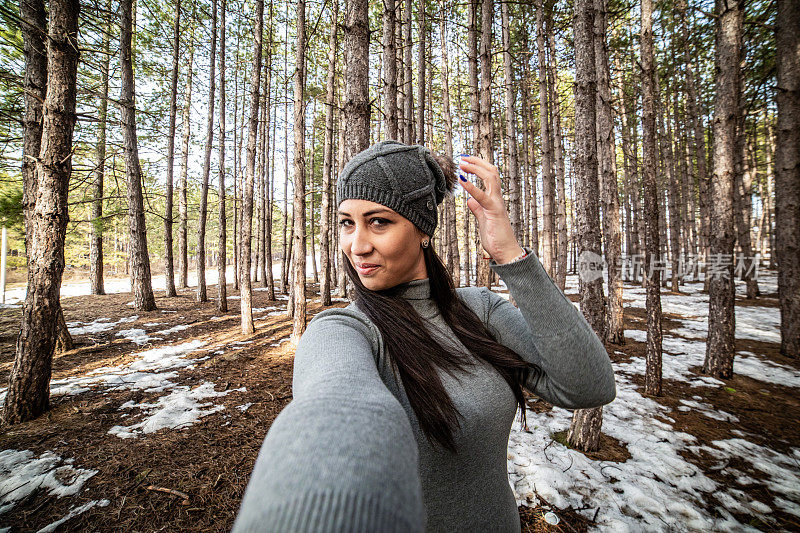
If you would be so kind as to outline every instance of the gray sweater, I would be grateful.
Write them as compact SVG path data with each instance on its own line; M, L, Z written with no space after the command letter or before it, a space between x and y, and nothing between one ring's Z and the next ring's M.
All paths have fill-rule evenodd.
M430 295L429 279L412 281L402 294L420 314L437 340L477 362L454 377L440 371L442 382L464 420L453 434L458 453L448 452L424 436L402 386L395 377L376 326L353 304L345 308L327 309L313 318L298 345L294 361L293 400L272 423L258 457L232 531L238 533L256 531L519 531L520 523L514 496L508 481L506 458L509 433L516 411L516 400L504 379L489 365L472 356L445 323ZM509 347L542 370L532 370L524 388L553 404L568 409L591 408L612 402L616 394L613 371L606 349L581 314L554 284L530 248L528 257L500 266L491 260L490 267L506 284L519 309L487 288L469 287L457 289L458 295L483 321L501 344Z

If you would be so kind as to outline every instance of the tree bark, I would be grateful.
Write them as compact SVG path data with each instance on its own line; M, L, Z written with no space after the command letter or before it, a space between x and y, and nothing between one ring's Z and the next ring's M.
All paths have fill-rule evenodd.
M749 171L745 159L745 146L746 142L745 119L746 110L740 98L740 107L737 120L737 133L735 159L734 184L734 205L735 239L739 244L740 256L735 262L737 269L741 269L741 278L746 282L746 299L755 299L758 295L759 291L755 273L753 253L750 234L749 214L745 214L745 197L749 197L751 192L749 187L745 188L745 182L750 182Z
M547 26L547 37L550 62L548 81L548 99L551 112L551 135L552 144L551 151L553 158L555 182L555 235L553 240L555 263L554 282L563 292L566 284L567 240L565 170L561 124L561 108L558 87L558 74L552 12L551 10L548 17Z
M395 30L396 12L397 7L395 0L383 0L383 38L382 42L383 50L383 90L385 119L384 120L384 132L387 139L398 139L397 94L397 66ZM335 38L329 41L328 72L328 90L330 96L330 72L335 69L335 56L331 58L331 50L336 45ZM336 36L335 23L332 27L331 34ZM338 13L338 4L334 8L334 14Z
M211 57L208 104L209 108L208 112L207 123L205 153L200 201L197 240L197 290L196 297L198 302L204 302L208 301L205 275L205 264L206 260L205 245L206 222L207 216L207 203L213 134L215 91L215 64L217 37L217 0L212 0Z
M413 90L412 65L412 37L411 26L412 0L406 0L405 4L403 29L404 31L404 63L405 73L404 78L405 108L404 112L405 118L404 122L406 130L404 137L405 144L416 144L413 114L414 107Z
M344 78L343 127L346 132L343 155L343 163L348 161L355 155L369 146L369 101L368 88L369 60L369 30L367 22L368 4L367 0L346 0L346 16L344 40L344 55L345 67ZM410 46L406 51L406 65L407 83L410 79ZM410 36L410 24L406 30ZM407 5L410 14L410 0ZM407 112L407 118L412 115Z
M676 168L673 150L673 135L672 122L667 110L668 106L662 105L659 96L659 125L661 140L661 153L667 175L667 180L669 184L669 213L670 217L669 230L671 249L670 257L671 261L671 290L675 292L679 291L681 260L681 229L684 225L685 218L681 216L680 209L682 202L681 192L676 174ZM669 93L667 91L666 102L670 102ZM663 130L666 121L666 131Z
M738 0L727 4L721 0L716 1L717 22L716 43L716 86L714 120L713 171L711 182L711 224L709 258L714 266L713 271L709 263L706 272L709 288L709 301L708 336L703 372L718 378L728 379L732 377L735 348L734 337L735 328L733 266L734 222L733 218L734 194L735 153L737 144L737 116L740 109L741 85L740 70L742 35L743 3Z
M272 158L268 156L271 138L269 129L272 116L272 66L274 41L272 37L272 30L274 23L273 7L270 3L270 20L269 39L267 65L264 83L264 91L266 95L264 99L264 135L265 139L264 158L264 178L261 183L261 205L262 209L261 218L261 261L260 265L261 271L261 286L267 288L272 286L272 212L270 208L269 198L271 186L268 187L269 177L269 166L272 162Z
M577 231L581 256L591 252L591 259L598 258L601 250L599 226L596 115L596 88L594 33L594 14L593 0L576 0L574 4L575 18L574 32L576 72L575 81L575 170L578 188L577 195ZM594 451L598 449L602 418L602 407L575 410L567 438L570 445L585 451ZM582 312L599 338L605 338L605 313L602 286L602 275L594 279L590 276L579 280L581 299L580 306Z
M418 59L418 99L416 125L417 126L415 143L421 144L425 144L425 111L427 62L426 55L427 27L425 7L426 2L419 2L419 11L418 20L419 24L418 35L419 40Z
M122 123L126 173L129 229L129 261L131 269L132 290L134 298L134 308L139 311L148 311L155 310L156 306L151 283L151 277L144 211L135 113L135 93L132 60L131 40L132 36L132 0L121 0L121 32L120 53L121 75L120 117Z
M334 110L336 90L336 60L338 48L338 38L337 40L339 0L334 0L332 7L332 21L328 47L328 64L326 90L325 125L320 225L321 270L320 291L322 305L327 306L331 305L331 290L332 264L335 250L332 246L331 232L335 231L331 226L331 212L335 199L332 194L333 162ZM394 0L386 0L385 10L391 9L391 45L391 58L384 57L384 100L387 110L386 134L389 139L397 139L397 109L396 52L394 44L395 5ZM387 25L386 14L384 14L384 53L386 54ZM394 65L391 77L387 69L390 63Z
M45 94L42 110L41 144L34 169L28 166L23 170L37 175L37 191L28 191L28 198L35 201L27 215L31 239L29 247L29 284L22 312L23 316L3 409L3 421L7 424L15 424L36 418L49 408L49 385L60 309L60 287L64 264L64 239L69 218L68 207L69 180L72 169L72 143L75 120L77 68L78 62L78 26L79 4L77 0L51 0L49 4L49 22L45 63L47 84L39 94ZM26 31L44 33L43 5L22 1L21 15L34 14L33 23ZM26 55L26 69L34 67L27 64L29 59L40 68L42 58L29 48L34 43L24 42ZM31 72L31 77L26 76L25 84L29 87L44 80L40 72ZM36 112L26 106L26 119L35 117ZM32 140L36 131L23 140Z
M294 79L294 201L294 225L293 288L294 300L293 327L291 342L296 346L305 330L307 322L306 275L306 227L305 182L306 178L305 167L305 108L304 93L306 62L305 11L306 7L305 0L297 0L297 31L295 72Z
M225 58L226 38L225 32L226 26L226 0L221 0L220 13L220 38L219 59L220 81L219 152L219 198L220 204L219 208L218 279L218 295L217 310L222 313L228 312L227 299L227 285L226 276L227 258L226 203L226 189L225 180L226 176L225 163L226 117L226 81L225 77L226 69Z
M699 187L700 227L701 236L700 241L701 251L707 260L709 233L708 214L709 206L707 199L709 195L709 179L706 160L705 134L697 103L697 93L695 85L695 75L693 69L692 53L688 44L689 40L688 19L686 15L686 0L680 0L677 7L682 24L684 40L684 52L686 100L689 124L694 134L694 146L697 181ZM691 254L697 254L696 227L694 216L694 209L691 209L688 221L692 235L691 242Z
M169 121L167 143L167 171L165 189L164 244L165 297L173 297L177 295L175 287L174 274L173 245L173 193L175 138L177 107L177 93L179 62L180 30L180 15L181 7L180 0L176 0L173 28L173 57L171 79L169 110Z
M528 216L526 220L526 227L529 233L528 243L535 253L540 257L539 242L537 196L535 149L534 141L535 137L535 121L532 117L532 105L533 99L531 91L531 86L533 82L529 65L530 57L524 62L524 74L525 80L522 93L523 97L523 122L525 129L525 138L528 146L525 151L529 160L527 176L528 188L525 200L528 205ZM527 50L527 36L525 43Z
M195 25L194 16L192 16L189 44L189 52L186 89L182 121L182 156L181 171L179 181L179 201L178 266L179 275L178 286L182 288L188 288L188 212L187 189L188 165L189 145L191 124L190 119L192 87L194 48L194 29Z
M800 7L795 0L778 0L776 36L777 48L777 103L778 111L775 162L775 218L778 272L778 289L781 312L781 354L795 358L800 357L800 38L797 28L800 23Z
M623 287L618 266L622 263L620 213L615 160L616 152L611 104L610 71L606 38L606 28L607 4L606 0L593 0L596 11L595 30L595 56L597 76L597 115L598 157L604 214L603 219L603 228L605 239L604 251L607 266L608 289L606 341L615 344L624 344L623 305Z
M444 123L444 145L445 157L453 159L453 124L450 106L449 65L447 49L446 4L443 0L440 7L441 65L442 99L442 107ZM448 235L446 244L449 248L448 261L448 268L452 275L456 288L461 286L461 275L459 243L457 236L457 222L455 196L447 195L445 199L447 206L447 225Z
M99 103L98 118L97 159L93 186L95 199L92 203L92 223L90 243L90 292L94 295L104 295L103 218L103 199L107 135L106 132L107 124L109 78L111 17L109 16L102 42L103 55L100 62L101 76L101 98ZM111 6L110 0L106 6L110 13Z
M478 121L479 127L479 156L486 160L492 165L494 162L494 136L491 109L491 94L492 72L491 56L492 40L492 26L494 10L494 0L482 0L481 7L480 71L480 104ZM477 286L491 287L493 274L486 260L480 259L476 267L477 281ZM476 231L476 252L480 255L486 256L486 252ZM482 180L478 180L477 186L483 190L484 186Z
M514 86L512 63L510 22L508 0L503 0L501 6L503 42L503 58L505 82L505 100L506 142L508 153L507 175L508 183L507 188L509 195L510 216L513 229L518 242L522 242L523 238L521 210L520 204L521 198L516 122L517 113L516 106L516 90Z
M252 73L250 87L250 110L248 128L248 138L246 152L246 173L242 196L243 202L241 225L239 271L242 334L247 335L253 334L255 330L253 320L252 307L251 262L251 246L253 214L253 203L256 157L259 109L263 30L264 0L256 0L256 7L254 37L254 49L252 63Z
M645 262L647 333L646 371L645 378L645 393L654 396L661 396L662 370L662 340L660 286L660 271L656 262L661 262L659 243L659 217L658 194L656 182L656 168L658 157L656 150L656 71L655 67L652 21L653 0L641 0L641 29L640 38L643 112L642 117L643 145L644 215L645 225Z
M544 20L545 16L545 8L543 0L538 0L536 16L536 32L539 69L540 130L540 141L542 153L542 217L543 225L541 235L541 256L542 264L549 275L555 278L555 257L556 245L555 222L555 183L553 157L552 127L548 110L550 105L547 95L547 69Z

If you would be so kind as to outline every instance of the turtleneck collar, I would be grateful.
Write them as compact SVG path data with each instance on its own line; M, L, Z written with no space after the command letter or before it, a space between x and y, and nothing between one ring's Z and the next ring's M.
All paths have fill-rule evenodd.
M405 287L397 294L407 300L425 300L430 298L430 281L428 277L424 279L408 281L406 287Z

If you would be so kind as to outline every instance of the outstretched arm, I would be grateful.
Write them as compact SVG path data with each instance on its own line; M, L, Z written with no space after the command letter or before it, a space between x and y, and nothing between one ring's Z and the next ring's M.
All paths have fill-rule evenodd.
M485 290L489 300L488 327L500 343L513 349L526 360L537 365L542 371L532 370L526 383L526 388L554 405L570 409L581 409L601 406L612 401L616 394L613 370L605 347L586 320L546 273L538 258L529 247L524 249L529 254L520 260L505 264L498 264L492 259L489 267L502 278L519 308L492 291Z
M417 445L407 416L401 405L384 385L378 373L373 352L377 347L368 322L351 310L331 309L318 314L310 323L297 348L294 365L293 400L274 421L263 443L233 528L234 533L257 531L286 532L307 531L423 531L425 518L418 467Z

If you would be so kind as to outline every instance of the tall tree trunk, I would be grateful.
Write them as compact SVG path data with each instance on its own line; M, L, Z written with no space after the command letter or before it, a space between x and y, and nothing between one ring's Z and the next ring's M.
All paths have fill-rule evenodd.
M659 126L662 139L662 153L668 178L669 188L669 213L670 217L669 230L671 246L671 290L675 292L679 291L681 260L681 227L686 226L682 223L685 219L680 212L680 207L683 202L680 188L676 174L676 168L673 150L673 132L671 118L668 114L668 105L659 104ZM668 104L669 100L669 88L665 100ZM664 132L664 122L666 122L666 132Z
M367 0L346 0L346 16L344 40L344 57L345 65L344 78L343 127L346 132L342 164L348 161L355 155L369 146L369 98L368 94L369 54L369 31L367 22L368 4ZM406 65L407 83L410 79L410 45L406 51ZM410 22L410 0L407 4L407 18ZM406 31L410 37L410 24ZM407 112L407 118L412 115ZM408 38L406 44L411 43ZM406 95L410 97L410 90Z
M527 227L529 227L529 240L530 246L536 254L540 257L539 242L537 196L537 190L535 146L534 142L535 136L535 121L532 117L532 108L533 98L531 90L533 80L529 66L530 56L524 63L525 81L523 91L524 106L523 116L528 144L527 154L530 159L528 167L528 191L526 195L526 200L529 204L528 211ZM527 36L525 46L527 50Z
M800 38L797 28L800 23L800 6L796 0L778 0L776 36L777 48L777 104L778 108L777 137L775 160L775 189L780 192L775 195L775 218L778 272L778 289L781 312L781 353L794 358L800 357Z
M554 176L552 130L548 110L550 106L547 95L547 64L545 56L546 52L544 23L545 11L543 0L538 1L536 16L536 28L539 71L540 127L540 141L542 153L542 215L543 225L541 235L542 250L541 254L542 264L549 275L555 278L555 246L556 242L555 229L555 180Z
M3 421L7 424L15 424L36 418L49 408L49 384L60 311L60 287L64 264L64 241L68 219L68 203L69 180L72 169L72 140L75 121L77 68L78 62L78 24L79 4L77 0L50 0L46 55L43 59L31 47L35 44L25 40L26 69L46 66L46 88L41 86L40 94L44 94L40 148L35 167L26 166L23 172L36 173L37 191L27 191L34 203L26 214L29 227L29 282L23 309L20 333L17 339L15 359L11 369L3 411ZM21 13L26 27L25 32L44 32L44 10L42 4L22 2ZM26 75L25 85L36 90L35 83L45 81L40 71ZM37 113L26 106L26 121ZM33 140L35 132L23 140ZM28 14L34 15L31 19L24 18Z
M225 59L226 37L225 33L226 25L226 0L221 0L220 25L220 39L219 58L220 80L219 155L219 222L218 295L217 310L222 313L228 312L227 299L227 283L226 279L227 257L226 207L225 162L226 118L226 68Z
M508 151L508 158L507 173L509 197L510 215L512 225L517 241L522 242L523 238L521 210L521 194L516 125L517 112L515 99L517 90L514 86L511 50L511 36L508 0L503 0L501 6L503 42L503 58L505 82L505 99L506 143Z
M577 230L581 255L590 253L592 259L599 259L601 250L599 226L597 148L596 123L596 88L594 33L594 14L593 0L576 0L574 5L575 17L574 31L576 72L575 96L575 171L578 183L577 202ZM579 280L581 298L580 309L599 338L605 338L605 314L602 284L602 276L593 271L593 275L583 276ZM602 407L597 408L575 410L567 437L569 444L585 451L598 450L602 418Z
M273 49L274 44L272 30L274 26L273 7L270 3L270 24L267 65L265 75L265 108L264 112L265 122L264 130L265 144L263 151L264 162L262 171L263 177L261 184L261 204L262 208L260 228L261 254L260 264L262 287L266 288L270 286L268 270L272 267L271 256L271 222L267 222L271 217L268 186L269 178L269 166L271 159L268 155L270 145L271 101Z
M426 53L427 27L425 7L426 2L420 2L418 20L419 25L418 36L419 40L418 59L418 70L419 74L418 81L418 102L416 124L417 128L415 142L421 144L425 144L425 116L426 70L427 64Z
M108 101L109 79L111 17L108 17L102 42L103 55L100 62L102 95L99 103L98 118L97 159L94 182L94 200L92 204L92 221L90 245L90 292L94 295L104 295L103 222L102 216L107 134L106 136ZM110 13L111 5L109 0L106 7Z
M736 261L736 270L741 270L741 275L746 284L746 299L755 299L758 295L759 291L757 282L755 278L755 262L751 242L749 218L745 213L745 197L751 194L749 187L745 188L745 182L750 182L749 171L745 159L745 146L746 142L745 119L746 110L740 98L740 107L737 122L737 141L735 157L734 186L734 218L736 235L735 240L739 243L740 255Z
M177 93L179 62L180 30L180 15L181 7L180 0L176 0L173 30L173 55L169 109L169 126L167 142L167 172L165 189L164 244L164 251L165 285L166 297L173 297L177 295L175 287L174 274L173 245L173 196L175 136L177 107Z
M190 120L194 51L194 31L195 23L194 16L192 16L190 36L188 45L189 51L188 66L185 99L182 120L182 159L179 183L179 217L178 248L179 278L178 283L180 288L188 288L188 213L187 188L189 144L191 124Z
M740 110L741 84L740 71L743 12L743 3L739 0L729 3L717 0L716 5L717 20L716 45L716 86L714 120L713 171L711 182L711 224L709 258L714 262L708 266L706 273L709 286L709 308L708 337L703 372L719 378L728 379L733 376L733 362L735 350L734 335L735 330L733 264L734 222L733 218L734 194L735 153L737 144L737 116Z
M261 58L264 69L264 94L262 98L260 129L260 138L258 164L258 175L256 189L258 204L258 210L256 230L256 237L257 245L255 257L255 271L254 278L256 282L261 281L263 287L266 283L266 266L264 254L265 244L266 189L265 185L267 169L267 149L269 137L269 118L268 114L269 98L269 67L267 59Z
M398 89L397 92L396 111L398 119L398 132L397 139L401 142L407 142L406 135L406 119L405 115L406 107L405 63L404 59L405 55L404 21L403 16L405 9L403 6L404 0L396 0L395 5L395 29L397 84Z
M43 37L46 33L46 17L44 6L37 1L21 1L20 12L23 20L27 22L22 24L24 53L26 64L24 84L25 115L23 119L23 159L22 164L23 186L23 211L26 235L25 245L28 262L28 283L31 283L30 253L28 249L33 239L33 234L30 223L35 205L38 186L38 178L36 168L36 159L39 155L41 145L43 108L47 82L47 57L46 45ZM58 301L58 338L55 352L59 353L72 349L72 342Z
M123 128L123 139L126 169L129 230L129 250L134 306L135 310L144 311L156 310L156 306L151 283L151 277L144 211L135 112L135 93L133 72L131 43L132 35L132 0L121 0L121 34L120 53L121 75L120 117Z
M266 273L265 285L268 290L268 297L271 301L275 301L275 284L273 274L273 259L272 242L274 199L275 151L276 140L275 129L277 125L277 108L275 114L272 113L271 107L268 111L268 115L271 119L272 127L270 138L271 144L269 162L269 169L267 191L267 211L265 233L266 231L265 243L266 247L265 251ZM274 44L274 35L275 21L273 5L271 2L270 7L269 54L270 89L269 94L270 101L272 91L271 76L274 54L273 50ZM277 83L276 86L276 95L275 100L277 100Z
M596 11L595 30L595 57L597 76L597 114L598 160L602 193L603 213L603 230L605 237L605 257L607 266L608 289L606 341L615 344L624 344L623 305L623 286L617 266L621 264L621 236L619 202L615 161L616 151L611 103L610 72L606 39L606 28L607 4L606 0L593 0Z
M453 159L453 126L450 105L449 65L447 49L446 4L443 0L440 7L441 79L442 85L442 106L444 122L444 149L446 157ZM446 245L449 246L448 263L448 269L452 274L456 288L461 285L461 275L459 243L457 236L457 222L455 196L447 195L445 199L447 203L447 223L448 236Z
M334 0L332 7L332 21L328 46L328 61L326 91L325 126L320 224L321 271L320 292L322 305L327 306L331 305L331 286L332 264L335 251L331 242L331 212L335 199L331 193L333 178L333 160L334 110L336 90L336 60L338 48L338 41L337 37L339 0ZM385 10L391 9L391 37L386 37L387 27L386 14L384 14L384 53L387 53L387 43L386 39L390 39L391 58L384 57L384 101L387 106L387 138L397 139L397 113L396 104L397 96L395 33L395 0L386 0ZM394 65L390 77L389 64Z
M248 129L246 172L246 181L243 188L243 201L240 246L239 272L242 334L249 335L255 332L252 311L251 258L251 246L253 214L253 198L254 188L258 125L262 52L264 0L256 0L256 7L254 37L254 48L252 64L252 72L250 88L250 111Z
M382 39L383 53L383 92L385 117L384 122L384 133L387 139L398 139L397 94L397 66L395 30L396 12L397 7L395 0L383 0L383 35ZM330 72L335 69L335 55L332 59L330 53L336 42L329 42L328 71L328 80L330 84ZM334 24L331 32L332 36L336 33ZM338 6L334 6L334 13L338 12ZM329 96L331 90L328 84Z
M197 270L197 302L207 302L207 290L205 276L205 265L206 261L205 242L207 211L207 203L211 157L211 152L213 140L213 125L215 94L215 64L217 37L217 0L212 0L211 56L208 108L205 153L200 200L197 240L197 256L196 260Z
M404 74L405 111L404 109L406 131L404 137L405 144L416 144L413 114L414 107L413 90L412 65L412 29L411 25L412 15L412 0L406 0L404 11L404 21L403 25L404 35L404 60L405 76Z
M679 0L678 6L679 18L682 22L682 27L684 39L684 47L685 81L687 109L689 121L694 133L694 148L697 173L697 180L699 187L699 202L701 219L700 223L701 233L700 245L707 262L708 258L709 229L708 214L710 207L708 201L709 195L709 179L706 161L706 152L704 130L697 104L697 92L695 86L695 77L693 69L692 52L688 45L689 39L688 23L686 13L686 0ZM694 236L694 209L689 219L690 227ZM692 254L698 253L692 238Z
M288 280L288 275L290 256L288 250L287 235L289 231L288 222L289 222L288 199L289 165L288 152L289 134L284 133L284 176L283 199L283 216L282 239L281 283L281 292L285 294L289 293ZM288 79L289 75L288 66L288 46L284 48L284 79ZM288 126L288 99L284 106L284 124ZM285 29L284 42L288 42L288 25L285 25ZM290 317L293 310L287 304L287 312ZM288 18L288 1L286 7L286 15Z
M480 104L478 121L479 127L479 156L490 163L494 163L493 145L494 137L491 108L491 93L492 71L491 58L492 36L492 27L494 7L494 0L482 0L481 11L480 68L481 73ZM476 267L477 273L477 286L490 287L492 282L492 272L486 260L479 260ZM476 234L476 251L485 257L488 255L480 242L480 238ZM476 185L483 190L484 186L481 179Z
M306 227L305 182L306 178L305 167L305 108L304 93L306 62L305 21L306 0L297 0L297 33L294 84L294 182L294 221L293 292L294 298L293 329L290 341L296 346L305 330L307 322L306 275Z
M558 88L558 74L555 41L553 26L552 9L548 15L547 28L547 38L550 61L548 81L548 99L552 113L551 119L551 138L552 142L551 151L553 157L556 201L554 209L555 227L555 235L553 240L555 263L554 281L563 292L566 284L567 240L565 170L561 124L561 109Z
M641 0L641 29L640 38L643 112L642 117L643 145L643 162L645 237L645 270L646 290L647 340L645 391L648 395L657 396L661 395L662 369L662 341L660 287L660 272L655 262L660 260L658 219L659 220L658 192L656 182L656 168L658 157L656 150L656 70L655 66L652 22L653 0Z

